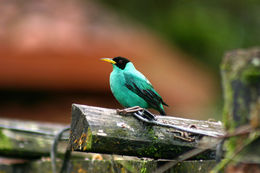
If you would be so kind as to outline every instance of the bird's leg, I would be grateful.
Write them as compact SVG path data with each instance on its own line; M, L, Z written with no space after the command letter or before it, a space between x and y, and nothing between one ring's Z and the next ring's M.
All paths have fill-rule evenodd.
M139 106L132 106L134 107L125 108L126 111L130 112L130 113L144 110L144 108L142 108Z
M123 114L132 113L144 110L144 108L142 108L139 106L135 106L133 107L122 109L117 109L117 113L118 113L121 114L119 113Z

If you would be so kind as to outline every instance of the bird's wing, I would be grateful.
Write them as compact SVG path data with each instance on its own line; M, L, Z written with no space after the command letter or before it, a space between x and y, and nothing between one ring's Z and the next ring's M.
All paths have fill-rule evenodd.
M156 92L150 82L140 73L138 73L138 75L132 73L126 72L125 71L124 75L126 83L125 84L128 89L135 93L142 98L151 105L151 107L157 108L160 107L161 104L168 106L162 99L160 95Z

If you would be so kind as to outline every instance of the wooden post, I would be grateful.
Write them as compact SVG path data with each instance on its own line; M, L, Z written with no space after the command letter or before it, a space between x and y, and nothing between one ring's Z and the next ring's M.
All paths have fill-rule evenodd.
M226 129L230 131L242 125L250 124L254 127L258 127L260 124L260 118L259 114L260 106L260 49L252 49L247 51L243 50L232 51L226 54L225 58L223 60L221 68L222 80L224 92L224 114L223 121Z
M70 143L74 151L102 153L126 155L132 156L169 159L172 159L194 148L199 147L198 145L199 141L204 134L212 135L212 138L223 135L222 123L218 122L212 122L186 119L167 116L157 116L157 121L184 127L195 127L198 129L193 129L202 133L201 135L195 134L189 134L191 136L183 137L181 131L171 128L162 127L154 125L150 125L143 122L130 115L129 116L117 115L116 110L87 106L83 105L73 104L72 109L72 117L71 128ZM198 159L214 159L215 155L215 150L208 150L195 157Z
M251 129L251 133L247 135L240 135L236 137L233 137L227 140L227 152L225 158L223 162L227 162L231 160L236 162L253 163L260 163L260 143L259 134L260 118L260 49L254 48L256 49L243 50L239 50L228 52L224 58L221 67L222 81L224 92L224 106L223 119L224 125L228 133L233 133L239 130L243 132L243 129Z

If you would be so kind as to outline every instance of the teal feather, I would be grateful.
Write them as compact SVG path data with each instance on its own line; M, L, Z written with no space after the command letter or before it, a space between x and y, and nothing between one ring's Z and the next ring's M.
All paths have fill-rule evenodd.
M164 110L163 105L167 105L162 99L162 98L155 90L151 84L145 76L137 70L135 69L134 65L130 62L129 61L124 69L120 69L120 68L113 64L113 70L110 75L110 84L111 90L113 94L118 101L122 106L127 107L139 106L143 108L153 108L157 110L162 114L165 114Z

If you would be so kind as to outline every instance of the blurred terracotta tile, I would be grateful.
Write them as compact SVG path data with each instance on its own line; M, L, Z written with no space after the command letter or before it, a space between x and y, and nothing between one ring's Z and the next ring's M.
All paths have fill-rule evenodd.
M210 71L197 62L193 61L186 55L159 38L154 34L143 27L118 16L113 12L106 9L98 4L94 1L58 1L28 1L18 2L10 0L3 0L0 8L1 14L1 26L5 26L0 31L0 74L0 89L27 90L66 91L83 91L99 93L109 93L109 74L113 68L110 65L98 60L103 57L125 56L132 60L138 69L145 74L170 106L167 110L168 113L173 114L190 115L195 117L209 113L208 109L216 97L218 87L216 87L215 78ZM115 106L115 103L108 104L101 100L100 105L106 105ZM104 97L111 99L111 97Z

